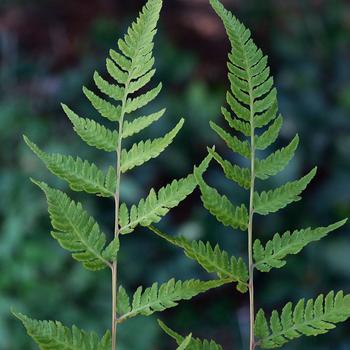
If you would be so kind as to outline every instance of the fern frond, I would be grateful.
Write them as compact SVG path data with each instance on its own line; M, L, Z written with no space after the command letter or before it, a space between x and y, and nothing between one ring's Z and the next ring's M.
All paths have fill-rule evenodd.
M83 92L90 102L94 108L98 111L101 116L113 122L118 121L119 121L121 114L121 107L120 105L116 106L105 100L101 98L90 90L85 87L83 87Z
M44 152L36 145L25 136L23 137L26 143L30 148L43 162L50 171L57 176L68 182L71 189L75 191L83 191L90 193L97 194L104 197L113 197L115 192L115 171L111 166L107 173L102 172L95 164L90 164L89 162L78 157L75 159L70 156L66 156L59 154L48 154Z
M133 120L132 122L124 121L123 128L123 132L122 136L124 139L138 133L150 125L154 122L158 120L164 115L165 111L165 109L163 109L158 112L145 116L139 117Z
M239 207L234 206L225 195L220 195L216 189L207 185L202 176L195 168L194 174L197 182L201 191L201 198L204 206L211 214L215 216L217 220L226 226L230 226L235 229L239 228L243 231L246 230L248 223L248 211L245 205L243 204Z
M189 350L222 350L222 347L216 343L212 340L203 340L196 338L192 337L186 349ZM185 338L179 334L172 330L161 321L159 319L158 322L159 326L163 329L163 331L176 341L178 345L181 345L185 340Z
M123 304L119 303L120 310L116 310L119 314L118 322L121 323L130 318L140 315L148 316L156 312L158 312L177 306L179 301L184 300L189 300L199 294L227 283L227 280L222 279L218 280L204 281L196 280L192 279L187 281L175 281L175 279L170 279L168 282L164 283L159 286L156 282L150 287L143 290L143 287L139 287L134 294L131 303L129 297L126 298L123 291Z
M250 124L241 120L237 118L233 118L230 112L224 107L222 107L221 110L222 114L229 125L232 128L244 134L244 136L248 136L247 137L251 135L251 129Z
M267 349L280 347L290 341L303 335L310 336L315 336L326 333L335 328L335 324L346 321L350 316L350 295L346 295L341 291L336 294L332 291L325 297L321 294L315 300L311 299L305 303L304 299L300 300L293 309L292 303L286 304L280 315L277 311L273 311L270 320L270 327L265 316L264 311L260 310L257 315L255 326L255 333L259 340L259 346Z
M255 161L255 165L256 177L263 180L275 175L284 169L293 157L299 142L299 138L297 134L293 139L287 146L276 151L264 159Z
M255 267L262 272L268 272L273 268L282 268L286 263L285 258L287 255L299 253L305 246L312 242L317 241L323 238L333 231L344 225L348 221L345 219L325 227L321 227L313 229L309 228L298 230L292 232L288 231L281 235L277 233L274 236L272 240L268 241L264 247L258 238L254 243L254 251Z
M266 215L270 213L275 212L285 207L292 202L297 201L301 199L299 195L307 186L315 175L316 174L317 166L306 175L300 179L295 181L289 182L286 184L273 190L260 192L260 194L256 192L254 194L254 211L259 214Z
M191 333L185 338L184 339L182 343L181 343L177 349L178 350L184 350L188 349L188 347L191 341L192 337L192 333Z
M109 331L106 332L101 340L95 333L88 333L79 329L75 325L71 328L65 327L61 322L55 321L42 321L34 320L20 313L13 313L23 324L26 329L29 336L34 340L41 350L111 350L111 336Z
M185 237L173 237L162 232L153 226L149 226L150 229L159 236L174 245L183 249L186 256L196 261L209 273L216 273L220 279L227 279L238 283L237 288L240 292L245 293L247 290L248 270L244 261L240 258L230 257L227 252L223 250L217 245L213 248L209 242L205 243L201 241L195 241L189 242Z
M158 156L166 147L170 145L177 134L182 127L185 119L181 119L175 127L168 133L163 137L151 140L142 141L138 143L133 145L129 151L123 149L121 153L121 168L122 174L129 170L137 166L141 165L147 161Z
M118 135L117 131L112 131L108 129L102 125L90 119L80 117L75 113L66 105L62 104L62 107L65 113L72 123L75 131L81 138L84 141L89 145L109 152L114 152L116 151Z
M194 176L191 174L179 180L174 180L169 184L161 188L157 193L152 189L146 198L141 200L137 205L133 205L130 210L130 214L126 205L122 202L120 209L120 233L124 234L132 232L137 225L147 226L153 223L158 223L161 219L164 216L168 213L170 209L175 207L191 193L193 192L196 186L196 182Z
M47 197L48 207L52 225L56 231L52 232L52 236L56 239L63 248L71 252L74 259L83 263L84 267L93 271L102 269L110 265L110 261L115 259L119 246L118 241L112 241L110 245L105 248L106 240L105 234L101 232L99 226L93 218L89 216L80 203L76 203L72 200L64 193L58 190L50 188L46 183L31 180L41 188Z
M243 141L239 140L236 136L232 136L216 124L214 122L210 122L210 125L213 130L222 138L230 149L235 152L248 159L250 159L250 146L248 142L249 141Z
M104 79L101 77L99 73L95 71L93 78L96 85L100 91L109 97L117 101L122 101L124 94L123 88L122 88L118 85L109 83Z
M233 181L235 182L240 186L246 189L250 189L250 170L247 168L242 168L237 165L225 160L216 152L210 149L208 149L208 151L218 163L219 163L223 170L225 175L228 179Z
M282 116L280 116L276 119L275 119L268 129L259 136L256 136L255 145L256 149L260 150L264 150L268 147L275 142L278 137L280 130L282 126L283 120Z

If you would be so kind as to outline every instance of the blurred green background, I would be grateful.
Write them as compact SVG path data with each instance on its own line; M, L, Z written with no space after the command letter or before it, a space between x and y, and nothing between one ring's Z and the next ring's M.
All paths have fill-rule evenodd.
M56 0L0 1L0 142L0 350L36 349L20 324L10 314L10 306L36 318L60 320L66 324L101 332L110 326L110 279L108 270L96 274L85 271L50 238L46 203L42 194L27 178L33 176L65 190L67 186L49 173L25 146L21 137L24 133L46 150L76 155L95 161L105 167L113 158L87 146L75 135L59 104L63 101L83 116L96 116L81 92L81 85L91 85L93 69L103 70L104 58L142 6L144 1L99 0L63 2ZM267 184L273 186L302 175L317 163L319 174L302 199L279 213L256 220L256 234L265 240L276 232L309 226L325 225L350 215L350 1L305 0L295 1L228 0L224 2L251 29L258 45L267 53L279 92L280 108L286 119L278 146L284 145L297 131L302 139L295 161L280 175ZM164 89L153 108L167 106L167 116L146 131L144 137L157 137L172 127L181 115L186 118L185 128L162 156L123 178L123 199L135 203L153 186L158 188L172 179L184 176L206 154L206 145L216 144L222 153L228 152L207 125L209 120L220 120L219 111L227 86L225 61L229 47L222 26L205 0L167 0L165 4L156 41L157 80L163 81ZM155 319L160 316L170 327L184 333L191 331L197 336L214 338L226 349L247 349L247 296L238 293L230 285L207 293L162 314L130 321L120 327L120 350L175 349L172 341L161 334ZM284 269L256 276L257 304L270 311L290 300L313 296L333 288L350 292L350 229L348 225L323 241L309 246L297 257L290 257ZM148 286L154 281L163 282L170 278L209 278L196 264L186 259L181 251L169 246L146 230L123 237L120 258L120 280L130 292L141 284ZM246 256L246 238L244 234L225 229L203 209L197 191L161 222L160 227L170 233L218 242L233 254ZM325 336L293 342L286 349L350 350L349 321ZM81 200L107 232L111 232L113 220L113 202L74 192L74 198ZM207 180L232 196L235 201L248 200L237 188L225 180L216 166L211 166Z

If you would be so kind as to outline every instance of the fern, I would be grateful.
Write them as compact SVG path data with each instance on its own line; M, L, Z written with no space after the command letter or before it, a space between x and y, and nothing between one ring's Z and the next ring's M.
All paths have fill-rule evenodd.
M117 306L117 311L119 314L118 322L121 323L130 318L140 315L148 316L156 312L177 306L180 300L188 300L197 295L215 287L216 288L228 282L222 279L209 281L192 280L184 281L176 281L172 279L167 282L159 286L156 282L150 287L143 290L143 287L139 287L134 294L131 302L123 287L119 287L119 291L123 296Z
M191 341L190 339L187 349L188 350L222 350L222 347L216 343L212 340L203 340L196 338L191 337ZM158 322L163 331L176 341L178 345L180 345L184 342L186 338L185 338L179 334L172 330L163 323L162 321L158 320Z
M209 273L216 273L220 279L225 279L229 282L238 282L237 289L243 293L247 291L248 271L246 265L241 258L230 257L226 251L224 251L217 245L213 248L209 242L205 243L201 241L195 241L189 242L183 237L173 237L164 233L150 225L150 229L159 236L174 245L184 249L185 255L196 261Z
M50 187L45 183L32 180L45 192L53 230L52 235L62 247L71 253L73 258L89 270L96 271L109 266L112 277L112 322L111 331L100 342L96 336L87 334L73 326L72 330L52 321L33 321L25 316L18 314L27 329L29 334L42 349L100 349L116 350L117 344L116 334L117 324L139 314L148 315L176 306L181 300L187 300L198 294L226 283L225 279L204 282L196 280L180 281L176 282L172 279L159 287L155 284L144 290L140 287L135 293L131 305L124 288L118 288L117 264L120 245L120 235L132 232L139 226L145 226L159 222L161 218L193 192L197 184L193 173L179 180L175 180L157 191L151 189L147 197L130 206L130 211L126 204L121 202L120 191L122 183L121 176L161 154L172 142L184 124L184 119L180 119L173 129L163 136L150 140L141 140L131 144L129 149L124 148L124 140L140 134L143 130L158 121L165 113L165 107L144 116L140 110L154 101L162 89L162 82L153 87L147 86L155 75L153 51L156 28L163 0L148 0L137 19L129 28L124 38L118 40L118 50L110 50L106 63L106 73L94 71L93 78L96 88L83 87L83 93L96 111L105 120L106 126L92 119L82 118L66 105L62 104L63 109L78 136L88 145L103 151L116 153L116 164L111 164L106 171L99 169L97 165L81 158L57 154L49 154L42 150L25 136L24 141L53 174L66 181L73 191L82 191L102 197L113 198L115 207L115 226L109 240L101 230L99 224L83 208L81 204L68 197L65 193ZM204 171L208 165L211 157L207 157L198 167ZM179 348L186 348L190 337ZM120 313L117 319L117 303Z
M348 296L344 297L342 292L338 293L333 301L334 293L330 293L323 304L323 296L307 302L304 308L304 301L298 302L292 317L292 307L290 303L282 310L281 318L275 310L272 314L269 327L262 310L255 316L254 271L268 272L273 268L280 268L286 265L286 257L291 254L298 254L307 244L321 239L345 224L346 220L339 221L326 227L310 228L277 234L263 246L259 238L254 241L254 215L259 214L264 216L276 212L301 199L301 195L316 174L316 167L299 179L288 182L279 187L258 192L255 188L258 181L266 180L284 170L293 158L299 142L298 134L286 146L269 153L268 148L276 143L283 124L283 116L279 113L277 95L268 65L268 59L255 44L248 29L230 12L226 10L219 0L209 0L214 10L223 22L232 49L228 57L228 75L230 88L226 95L227 107L222 107L221 111L228 127L222 127L218 123L210 122L210 126L232 152L249 161L250 167L245 167L232 163L212 148L208 149L209 154L222 169L226 178L249 192L249 204L235 203L205 182L205 169L194 169L194 175L201 193L201 199L205 208L223 225L235 230L247 231L248 245L247 244L248 266L243 262L242 258L229 258L229 254L216 245L214 249L209 243L197 242L188 242L185 238L169 236L152 227L154 232L174 245L181 247L189 258L194 259L208 271L217 273L219 277L229 278L233 282L238 282L237 289L243 292L249 290L249 350L253 350L257 347L270 348L278 347L302 335L318 335L334 328L334 324L345 320L350 316ZM180 344L184 339L161 323L162 328ZM215 344L211 347L208 343L202 348L217 348ZM196 348L192 339L190 347Z
M22 314L18 313L13 314L22 322L28 333L38 345L41 350L111 350L111 336L108 330L101 340L95 333L87 333L74 326L71 328L67 328L57 321L41 321L33 320Z
M270 327L267 321L264 313L261 309L258 313L255 324L255 332L259 339L259 345L263 348L278 348L293 339L301 337L302 335L311 336L315 336L326 333L335 328L335 324L346 321L350 316L350 295L344 295L342 291L335 294L332 290L325 297L321 294L314 300L310 298L307 302L303 299L298 302L294 308L291 302L286 304L280 315L277 311L273 311L270 320Z

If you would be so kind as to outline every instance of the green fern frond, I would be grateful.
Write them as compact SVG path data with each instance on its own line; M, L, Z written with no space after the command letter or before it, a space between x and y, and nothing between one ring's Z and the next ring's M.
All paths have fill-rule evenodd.
M190 333L183 341L179 346L177 349L178 350L184 350L188 349L188 347L191 341L192 337L192 333Z
M312 242L317 241L323 238L333 231L344 225L348 221L345 219L325 227L321 227L313 229L309 228L293 231L291 234L290 231L285 232L282 236L276 232L272 240L268 241L264 247L259 239L255 240L254 245L254 251L255 267L262 272L268 272L273 268L282 268L286 263L285 258L287 255L299 253L305 246Z
M189 242L185 237L173 237L162 232L153 226L149 226L150 229L159 236L174 245L183 249L186 256L196 261L209 273L216 273L220 279L227 279L229 281L238 283L237 288L240 292L245 293L247 290L248 270L244 261L240 258L230 257L227 252L223 250L217 245L213 248L209 242L205 243L201 241L195 241Z
M259 150L264 150L276 141L278 137L280 130L282 126L283 120L282 116L280 116L276 119L275 119L268 129L259 136L256 136L255 145L256 149Z
M335 328L335 324L346 321L350 316L350 295L344 295L342 291L336 294L332 291L325 296L319 295L315 300L311 299L305 303L304 299L300 300L293 309L292 303L286 304L281 313L273 310L270 320L270 327L265 316L264 311L260 310L257 315L255 326L255 333L258 339L258 343L260 347L268 349L281 347L288 342L303 335L310 336L314 336L326 333Z
M267 158L260 160L256 159L255 165L256 177L263 180L275 175L284 169L293 157L299 142L299 138L297 134L290 143L285 147L278 150L271 154Z
M112 241L110 245L105 248L106 240L105 234L101 232L99 226L93 218L89 216L80 203L76 203L72 200L64 193L58 190L50 188L46 183L31 180L41 188L47 197L48 207L52 225L56 231L52 232L52 236L56 239L63 248L71 252L74 259L83 263L84 267L93 271L102 269L110 265L109 261L115 258L119 247L118 242Z
M122 101L124 95L124 91L123 90L119 85L113 84L110 83L101 77L99 73L95 71L93 78L96 85L100 91L109 97L117 101Z
M138 143L133 145L129 151L123 149L121 153L121 169L122 173L141 165L147 161L158 156L166 147L170 145L177 134L182 127L185 119L180 119L177 125L168 133L163 137L151 140L142 141Z
M158 112L150 114L150 115L139 117L133 120L132 122L124 121L123 128L123 132L122 136L124 139L138 133L150 125L154 122L158 120L164 115L165 111L165 109L163 109Z
M292 202L297 201L301 199L300 195L305 189L315 175L316 174L317 166L306 175L300 179L295 181L289 182L284 185L273 190L260 192L260 194L256 192L254 194L254 212L262 215L266 215L270 213L275 212L285 207Z
M26 143L30 148L43 162L52 173L68 182L71 189L75 191L83 191L105 197L113 197L115 192L115 171L111 166L107 173L102 172L95 164L90 164L89 162L78 157L75 159L70 156L66 156L59 154L48 154L44 152L36 145L25 136L23 137Z
M120 209L120 233L124 234L132 232L136 226L140 225L143 226L147 226L153 223L158 223L161 219L164 216L168 213L170 209L175 207L189 195L193 192L196 186L196 182L194 176L191 174L179 180L173 180L172 183L161 188L157 194L152 188L146 198L141 200L137 205L133 205L130 210L130 214L126 205L122 202Z
M208 149L208 151L218 163L219 163L223 170L226 177L230 180L235 182L240 186L246 189L250 189L250 170L247 168L243 168L226 160L225 160L216 152L210 149Z
M201 191L201 198L205 208L213 215L214 215L219 222L226 226L230 226L235 229L239 228L243 231L247 229L248 221L248 211L245 205L243 204L239 207L234 206L225 195L220 195L216 189L206 184L201 174L195 169L194 173L197 182Z
M184 300L188 300L199 294L227 283L227 280L222 279L220 280L202 281L198 280L176 281L172 278L168 282L164 283L159 286L156 282L150 287L143 290L143 287L138 287L132 298L132 302L131 303L129 297L125 297L125 291L121 293L123 294L122 301L117 305L121 308L117 310L119 314L118 322L121 323L130 318L140 315L148 316L156 312L158 312L177 306L179 301Z
M222 114L227 122L229 126L237 131L241 132L245 136L247 137L251 135L251 129L250 124L241 120L237 118L233 118L230 112L224 107L222 107L221 110Z
M216 343L212 340L203 340L196 338L192 337L189 343L189 345L185 348L188 350L222 350L222 347ZM163 329L163 331L176 341L178 345L181 345L185 340L185 338L179 334L172 330L161 321L159 319L158 322L159 326Z
M79 329L75 325L71 328L65 327L61 322L55 321L40 321L31 319L20 313L13 313L23 324L26 329L29 336L34 340L41 350L111 350L111 337L108 330L101 340L95 333L88 333Z
M72 123L75 131L81 138L84 141L89 145L108 152L114 152L116 151L118 135L117 131L112 131L108 129L102 125L90 119L80 117L75 113L66 105L62 104L62 107L65 113Z
M224 140L227 145L232 151L237 153L246 158L249 159L251 154L250 150L250 146L248 142L249 141L243 141L239 140L236 136L232 136L216 124L214 122L210 122L210 125L213 130Z

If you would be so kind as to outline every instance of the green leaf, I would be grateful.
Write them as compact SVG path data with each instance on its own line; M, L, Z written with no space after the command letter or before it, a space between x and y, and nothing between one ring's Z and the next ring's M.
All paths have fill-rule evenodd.
M256 136L255 145L256 149L261 150L263 150L275 142L278 137L280 130L282 126L283 120L282 116L279 116L263 134L259 136Z
M305 189L315 175L316 173L317 167L316 167L302 178L293 182L289 182L286 184L273 190L260 192L260 194L256 192L254 194L254 211L259 214L266 215L272 212L275 212L285 207L292 202L297 201L301 199L299 196Z
M96 85L100 91L109 97L112 98L117 101L122 101L124 93L124 89L119 86L120 85L111 84L105 80L100 76L98 72L95 71L93 78Z
M123 126L123 133L121 137L126 138L138 133L150 125L154 122L158 120L164 115L165 111L165 109L163 109L158 112L145 116L140 117L132 121L133 122L124 121Z
M41 350L111 350L111 336L108 330L100 341L99 337L94 333L88 333L79 329L75 325L71 328L65 327L61 322L55 321L40 321L31 319L20 313L13 313L23 324L27 331L28 335L32 337L32 338Z
M228 123L230 127L242 133L247 137L251 135L251 127L249 123L239 120L241 119L236 118L232 118L230 112L225 108L223 106L221 110L224 117Z
M192 338L192 333L190 333L184 340L177 349L178 350L186 350L188 347Z
M248 221L248 211L244 204L239 207L234 206L225 195L220 195L216 189L207 185L202 177L196 169L194 173L201 192L201 198L205 208L213 215L214 215L219 222L226 226L230 226L235 229L239 228L243 231L247 229Z
M186 256L196 261L209 273L216 273L220 279L228 279L228 281L238 282L237 288L240 292L244 293L248 290L247 283L249 277L246 265L241 258L230 257L226 251L221 250L217 244L213 249L209 242L205 243L201 241L194 241L190 242L183 237L173 237L162 232L153 226L149 226L150 229L159 236L174 245L183 249Z
M83 263L83 267L93 271L102 269L110 265L108 259L111 255L111 248L104 249L106 241L105 234L101 232L99 226L93 218L89 216L80 203L76 203L72 200L64 193L58 190L50 188L45 182L32 181L41 188L47 197L48 207L52 225L56 231L52 231L52 236L56 239L63 248L71 252L74 259Z
M75 159L70 156L66 156L59 154L47 154L40 149L24 135L24 139L26 143L35 154L43 161L46 166L52 173L68 182L72 190L77 191L83 191L90 193L97 194L104 197L113 197L115 192L116 182L115 170L110 166L109 172L109 176L100 170L95 164L90 164L87 160L84 161L78 157Z
M133 205L130 210L130 214L125 204L121 204L120 211L120 232L123 234L132 232L137 225L146 226L160 221L162 217L168 213L170 209L175 207L191 193L192 193L197 185L194 176L191 174L179 180L173 180L172 183L161 188L157 193L152 189L146 198L141 200L137 205Z
M214 122L210 122L210 125L213 130L222 138L230 149L244 157L249 159L251 154L250 150L250 146L248 142L249 141L243 141L239 140L236 136L232 136L216 124Z
M117 143L118 135L117 131L112 131L100 124L95 122L94 120L83 118L80 117L76 114L66 105L62 104L62 108L72 123L75 131L81 138L84 141L89 145L109 152L115 152L117 147Z
M336 294L332 291L325 296L319 295L316 300L309 299L306 304L303 298L297 304L294 309L292 303L287 303L280 314L274 310L270 319L270 328L264 313L261 309L257 316L255 327L255 333L258 338L258 345L262 348L270 349L280 347L292 340L301 337L302 335L309 336L315 336L326 333L335 328L335 324L346 321L350 316L350 295L344 295L342 291Z
M228 161L223 159L218 153L210 149L209 148L209 152L218 163L219 163L223 170L225 175L228 179L233 181L235 182L240 186L246 189L250 189L250 170L247 168L242 168L235 164L233 164Z
M118 121L120 117L121 113L121 107L120 105L116 106L113 105L109 102L101 98L94 93L90 90L85 87L83 87L83 91L85 95L91 103L94 108L99 112L102 117L106 118L111 121Z
M325 237L329 233L344 225L347 221L347 219L340 221L326 227L313 228L309 228L293 231L291 234L289 230L282 235L275 234L272 240L268 241L264 247L258 238L254 243L254 253L255 265L257 269L263 272L268 272L273 268L282 268L286 263L285 258L287 255L299 253L305 246L312 242L317 241Z
M289 145L276 151L263 160L256 160L255 166L256 176L258 178L264 180L270 177L275 175L284 169L293 157L299 142L299 138L297 134L290 143Z
M222 347L216 343L212 340L203 340L196 338L192 337L190 341L189 346L186 347L187 350L222 350ZM162 321L158 320L159 327L160 326L163 330L163 331L176 341L177 344L180 345L185 341L185 338L179 334L172 330L163 323Z
M160 285L155 283L150 287L143 290L143 287L139 287L134 294L130 309L127 307L129 303L123 296L125 304L121 308L128 311L124 313L121 313L122 310L117 310L120 315L118 319L119 323L123 322L128 319L140 315L148 316L156 312L160 312L166 309L177 306L179 301L184 300L189 300L199 294L227 283L227 280L220 280L202 281L193 279L186 281L175 281L175 279L170 279L169 281Z
M138 143L133 145L129 151L123 149L121 153L121 168L122 174L129 170L137 166L139 166L151 159L157 157L166 147L170 145L177 134L182 127L185 119L181 119L175 127L168 133L163 137L152 140L142 141Z

